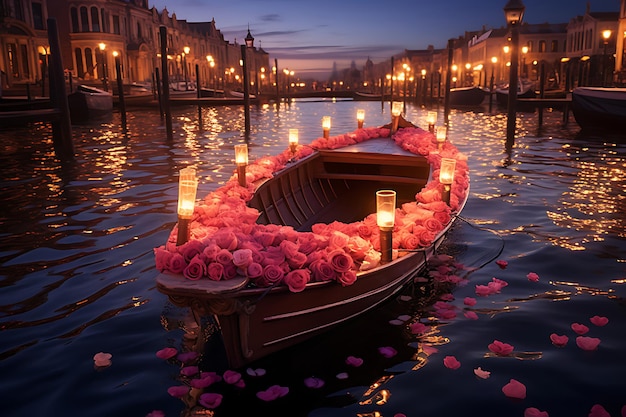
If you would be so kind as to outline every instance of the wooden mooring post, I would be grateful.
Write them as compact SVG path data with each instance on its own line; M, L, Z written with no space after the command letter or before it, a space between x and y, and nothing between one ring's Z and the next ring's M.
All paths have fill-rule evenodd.
M167 47L168 43L167 34L167 26L160 26L159 30L160 32L161 57L162 79L162 102L164 110L167 138L169 141L173 140L173 133L172 120L169 96L169 74L168 70Z

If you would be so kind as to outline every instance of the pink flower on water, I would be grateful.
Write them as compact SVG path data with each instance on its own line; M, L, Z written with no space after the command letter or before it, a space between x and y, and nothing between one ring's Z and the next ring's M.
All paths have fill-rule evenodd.
M558 347L562 347L566 345L567 344L569 339L568 336L564 335L558 335L555 333L550 334L550 339L554 345Z
M397 350L392 347L386 346L384 347L379 347L378 350L380 354L386 358L390 358L398 354Z
M539 278L538 274L534 273L535 272L531 272L527 274L528 281L529 280L535 282L536 282L540 279Z
M586 326L582 324L576 323L572 323L571 327L574 332L580 335L582 335L586 334L589 330L590 329Z
M475 369L474 370L474 374L478 377L482 379L486 379L490 377L490 374L491 372L483 370L481 369L483 368L479 367Z
M464 304L471 307L472 306L476 305L477 301L475 298L471 297L465 297L464 300Z
M168 388L167 391L170 396L177 398L181 398L187 395L189 391L189 387L184 385L182 386L173 386Z
M420 322L412 323L409 327L411 331L412 334L422 334L429 330L429 326L426 325Z
M322 379L315 377L309 377L304 380L304 383L306 387L316 389L323 387L325 383Z
M530 407L526 409L524 413L524 417L549 417L549 416L548 412L544 411L540 411L540 410L534 407Z
M464 315L467 319L474 320L478 320L478 315L473 311L466 311L464 314Z
M177 355L178 352L177 349L170 347L166 347L156 352L156 356L161 359L167 360Z
M590 318L591 323L597 326L601 327L606 325L607 323L608 325L608 318L601 316L597 316L597 315Z
M283 387L278 385L274 385L263 391L257 392L256 396L260 399L267 402L275 400L288 394L289 390L289 387Z
M505 269L508 265L508 262L505 260L498 260L495 262L501 269Z
M153 410L153 411L149 413L144 417L165 417L165 413L161 410Z
M109 353L100 352L98 353L93 356L94 364L97 367L107 367L111 365L112 361L111 362L112 355Z
M186 352L178 354L177 357L178 360L184 363L190 362L196 359L199 355L197 352L193 351L188 351L190 352Z
M363 364L363 360L362 358L358 358L353 356L349 356L346 360L345 363L348 365L355 367L359 367Z
M183 368L182 368L180 372L181 375L189 377L196 375L199 373L199 369L198 366L188 366Z
M246 372L249 376L258 377L265 375L266 372L265 369L259 368L255 369L251 368L247 368Z
M510 354L513 350L515 348L511 345L497 340L495 340L490 344L488 346L489 350L499 356L506 356Z
M507 397L520 399L524 399L526 396L526 389L525 385L515 379L511 379L509 383L502 387L502 391Z
M235 371L229 370L228 370L224 372L223 377L224 381L229 384L234 385L238 383L241 379L241 374Z
M576 343L578 347L582 349L587 351L591 351L596 350L601 341L599 338L588 337L584 336L578 336L576 339Z
M475 291L476 295L485 297L486 296L490 295L493 293L491 289L486 285L476 285L475 287Z
M215 409L221 404L223 396L221 394L213 393L203 393L199 399L199 403L204 407L208 409Z
M610 415L604 407L598 404L594 404L596 405L593 405L588 416L591 417L611 417Z
M446 356L443 361L444 365L448 368L454 370L460 368L461 364L455 357L456 356Z

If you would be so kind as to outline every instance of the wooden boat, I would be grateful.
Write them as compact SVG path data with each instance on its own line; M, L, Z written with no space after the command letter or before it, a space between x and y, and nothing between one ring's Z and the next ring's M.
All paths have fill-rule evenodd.
M75 91L68 95L68 103L70 112L70 116L73 123L79 123L95 119L98 119L112 115L113 103L113 97L111 93L91 86L83 85L78 85Z
M576 121L583 130L607 132L624 133L626 124L626 88L577 87L572 92L572 112Z
M537 96L533 83L531 83L520 81L518 83L517 98L536 98ZM506 107L508 106L508 100L509 92L508 85L495 89L497 103L501 106ZM531 109L534 110L534 105Z
M479 86L469 86L471 87L466 87L450 88L450 106L477 106L481 104L490 92Z
M213 316L220 327L229 365L236 368L285 348L307 340L318 334L371 310L396 294L424 268L429 257L433 255L466 202L469 186L466 162L462 157L457 161L452 199L449 206L440 200L430 203L416 202L416 196L440 196L439 182L430 176L441 157L416 154L407 149L437 149L435 135L406 123L390 138L388 127L359 129L352 134L317 140L293 153L288 150L275 158L262 158L247 177L247 192L233 180L204 199L209 206L196 206L194 223L201 230L213 229L215 233L210 239L202 232L206 256L212 238L218 243L233 226L238 237L237 248L249 247L247 239L257 239L257 228L261 228L266 258L272 253L268 246L288 235L297 241L307 260L329 255L333 238L362 243L368 254L354 261L350 270L343 275L331 268L333 279L310 281L296 292L285 284L288 273L280 285L260 286L256 280L239 272L229 280L189 279L167 270L167 263L199 242L193 239L183 245L176 246L176 234L174 230L167 244L155 249L157 268L162 271L156 278L158 290L167 295L174 304L191 308L195 317ZM397 193L397 213L436 205L448 214L422 246L407 243L425 227L406 217L393 233L393 239L398 241L397 257L388 262L378 262L375 255L381 253L374 247L380 236L376 225L375 192L382 189L394 189ZM251 197L242 203L247 211L231 209L214 216L204 216L223 204L219 199L236 200L247 194L253 190ZM447 141L439 155L461 155ZM299 267L310 277L317 276L312 262ZM281 264L283 268L298 267L289 263L298 256L293 255ZM271 176L262 172L266 166L278 166ZM251 210L254 214L252 224L245 224ZM352 274L355 279L342 282L341 276L348 277ZM339 148L342 141L354 143ZM317 249L311 250L312 241L317 243ZM368 264L370 254L374 260ZM411 236L400 234L409 231Z
M381 101L384 99L383 98L381 94L362 92L357 92L359 91L355 92L354 91L354 95L353 100L358 101Z
M202 87L200 90L200 96L203 97L224 97L224 90L210 88Z

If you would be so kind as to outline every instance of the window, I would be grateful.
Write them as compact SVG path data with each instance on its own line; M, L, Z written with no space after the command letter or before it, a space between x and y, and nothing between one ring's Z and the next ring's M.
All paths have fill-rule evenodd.
M92 31L95 32L100 32L99 13L98 9L95 7L91 7L91 15Z
M14 0L14 18L18 20L24 21L24 12L22 6L22 1L20 0Z
M76 33L80 32L79 22L77 9L73 6L70 11L71 13L71 18L72 32Z
M141 23L139 22L137 22L137 39L140 40L142 39L142 30Z
M110 25L108 18L108 13L106 13L104 8L102 8L101 11L101 20L102 32L107 33L111 32L110 31L109 29Z
M76 48L75 51L76 69L78 78L84 78L85 71L82 56L82 52L80 48Z
M537 52L544 53L546 52L546 42L545 40L541 40L540 42L539 40L539 51Z
M114 15L113 18L113 33L119 35L120 33L120 19L118 15Z
M19 70L17 54L17 45L13 43L9 43L7 46L8 60L9 66L9 70L13 77L14 78L19 78Z
M552 39L551 44L550 52L558 52L558 42L557 40L553 40Z
M41 3L33 2L32 5L33 25L36 30L45 30L44 23L42 5Z
M88 32L89 30L89 21L87 8L83 5L80 9L81 27L81 31L84 32Z
M93 59L92 52L91 48L86 48L85 51L85 64L86 70L85 72L89 74L91 76L95 76L95 71L94 73L95 66L93 62Z
M527 45L528 49L528 52L533 52L534 50L534 45L533 41L528 41Z
M21 57L20 57L22 62L23 76L25 78L30 78L30 70L28 58L29 57L27 45L21 43L20 47Z

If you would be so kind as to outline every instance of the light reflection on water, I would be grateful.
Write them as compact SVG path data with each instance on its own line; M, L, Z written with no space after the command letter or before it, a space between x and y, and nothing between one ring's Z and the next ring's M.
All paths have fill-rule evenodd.
M452 111L448 138L469 156L472 178L470 201L449 240L448 249L462 262L475 268L497 256L510 262L505 271L490 263L470 274L470 285L455 290L456 304L461 310L463 297L474 296L473 285L498 277L511 283L498 296L478 301L478 322L461 319L435 323L427 341L438 346L440 353L427 357L411 335L393 329L377 335L395 313L432 320L422 305L395 303L354 324L350 331L320 339L318 368L309 368L296 357L287 355L274 358L278 382L292 374L292 400L275 406L296 414L312 395L319 401L311 415L352 415L379 412L429 416L481 412L484 416L520 415L531 405L560 415L586 415L595 402L606 404L616 416L623 401L624 348L624 263L625 161L624 146L579 138L573 119L565 129L560 128L561 112L546 112L543 130L539 131L535 114L519 113L518 126L519 138L510 156L504 150L505 113L481 111ZM11 377L7 415L46 414L72 415L77 409L89 409L92 416L143 416L154 409L166 409L168 416L179 415L183 403L168 396L166 389L175 383L176 366L156 361L153 353L164 347L181 345L181 331L164 331L158 317L181 322L186 317L155 290L152 248L164 242L176 219L177 171L184 166L195 165L202 179L198 193L201 197L229 179L234 170L234 145L242 141L243 117L238 107L204 108L200 130L196 108L173 108L174 140L169 144L157 110L132 111L128 116L128 134L121 133L118 115L106 123L74 127L78 163L61 168L55 161L48 127L0 131L1 153L0 261L2 265L0 301L0 372ZM388 107L376 102L327 102L297 102L288 106L252 108L251 159L280 152L286 147L288 128L298 127L303 144L321 136L321 117L331 115L333 122L331 135L354 130L356 108L366 108L366 127L388 123ZM371 368L357 371L349 399L344 409L332 409L330 400L323 400L297 386L311 369L323 375L330 387L347 353L375 351L381 338L401 351L393 365L381 363L374 354L366 358ZM587 354L576 348L569 326L573 321L586 322L593 314L607 315L611 324L589 333L603 340L600 351ZM528 369L497 358L484 358L486 347L494 338L515 344L518 352L542 352L542 358ZM530 399L522 404L510 404L498 390L512 377L528 385ZM91 357L100 350L113 353L113 367L100 372L93 371ZM569 345L557 352L547 338L551 332L571 335ZM254 402L254 389L266 389L262 382L249 381L251 398L241 395L262 413L277 410ZM409 107L407 119L425 127L426 110ZM445 355L456 355L463 367L450 372L440 364ZM493 376L487 381L476 381L471 370L478 366L492 370ZM539 284L529 283L525 277L531 270L541 277ZM228 410L228 400L240 395L227 390L223 410ZM361 393L378 380L376 388L363 398ZM570 401L572 391L587 393ZM47 382L64 378L61 386ZM438 124L444 119L440 108Z

